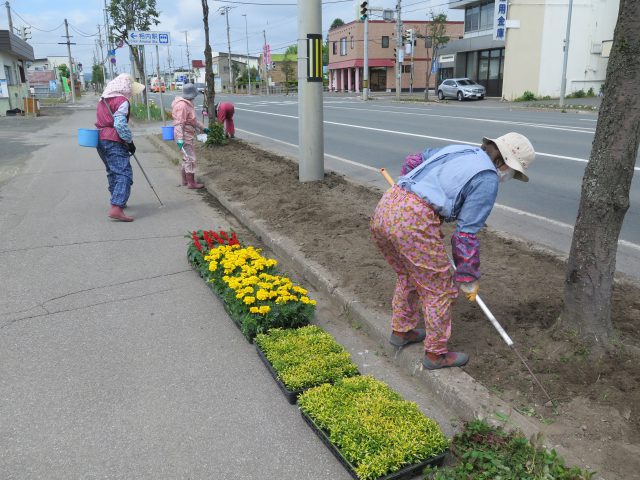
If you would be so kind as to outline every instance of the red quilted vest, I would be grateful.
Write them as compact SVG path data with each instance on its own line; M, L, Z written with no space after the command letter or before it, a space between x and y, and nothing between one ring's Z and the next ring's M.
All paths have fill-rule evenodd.
M125 141L120 138L114 127L114 123L113 118L106 107L104 101L109 105L111 112L116 112L121 105L128 100L123 96L119 96L100 100L97 106L96 122L95 125L99 130L99 139L126 143ZM127 122L129 121L130 111L127 111Z

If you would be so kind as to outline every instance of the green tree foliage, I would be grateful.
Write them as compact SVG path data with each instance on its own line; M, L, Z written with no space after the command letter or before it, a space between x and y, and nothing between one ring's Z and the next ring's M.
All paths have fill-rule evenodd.
M344 25L345 24L343 20L339 18L336 18L332 23L329 29L330 30L334 30L332 29L337 28Z
M58 67L59 74L63 77L66 78L70 78L70 72L68 66L65 64L60 64Z
M427 26L426 36L429 40L430 48L430 57L427 61L426 76L425 100L428 100L429 85L431 73L431 66L433 59L437 58L438 49L449 42L450 38L447 34L447 16L445 13L435 14L432 11L430 14L431 18L430 22Z
M92 82L96 84L97 88L101 91L104 87L104 73L102 65L98 64L94 64L92 67Z
M108 11L112 21L110 35L113 42L121 40L127 44L134 59L136 69L138 73L137 78L142 79L144 62L143 57L143 49L137 46L129 44L128 35L129 31L148 31L152 27L160 23L158 18L160 14L156 7L156 0L111 0L108 6Z

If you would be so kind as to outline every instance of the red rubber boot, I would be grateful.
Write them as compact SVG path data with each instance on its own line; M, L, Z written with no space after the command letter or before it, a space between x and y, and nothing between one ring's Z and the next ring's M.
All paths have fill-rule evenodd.
M198 183L195 180L195 175L192 173L187 173L186 175L189 189L200 189L204 188L204 184Z
M111 206L108 212L108 217L119 221L126 222L131 222L135 219L124 214L122 207L114 205Z
M185 172L184 168L182 169L181 170L182 182L182 186L186 186L188 185L187 176L186 172Z

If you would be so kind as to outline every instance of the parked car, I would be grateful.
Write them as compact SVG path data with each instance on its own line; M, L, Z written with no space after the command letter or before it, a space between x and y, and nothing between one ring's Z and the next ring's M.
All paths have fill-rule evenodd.
M443 81L438 87L437 94L439 99L442 100L448 97L452 98L456 98L460 101L471 98L483 100L486 93L485 87L467 78L451 78Z
M182 90L183 88L183 82L181 81L177 81L176 80L175 85L176 90Z
M205 83L195 83L196 88L199 93L204 94L206 86Z

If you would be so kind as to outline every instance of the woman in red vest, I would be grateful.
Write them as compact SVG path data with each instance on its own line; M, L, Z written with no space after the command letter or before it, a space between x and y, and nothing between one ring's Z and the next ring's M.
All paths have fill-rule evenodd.
M111 195L111 205L107 215L111 218L119 221L128 222L134 221L132 217L125 215L123 210L126 206L130 194L133 177L129 156L136 152L132 138L132 134L128 124L130 113L130 106L129 101L133 95L139 94L146 88L142 84L135 82L130 74L121 74L108 83L97 106L97 119L95 125L99 130L99 140L97 151L107 170L108 189Z

